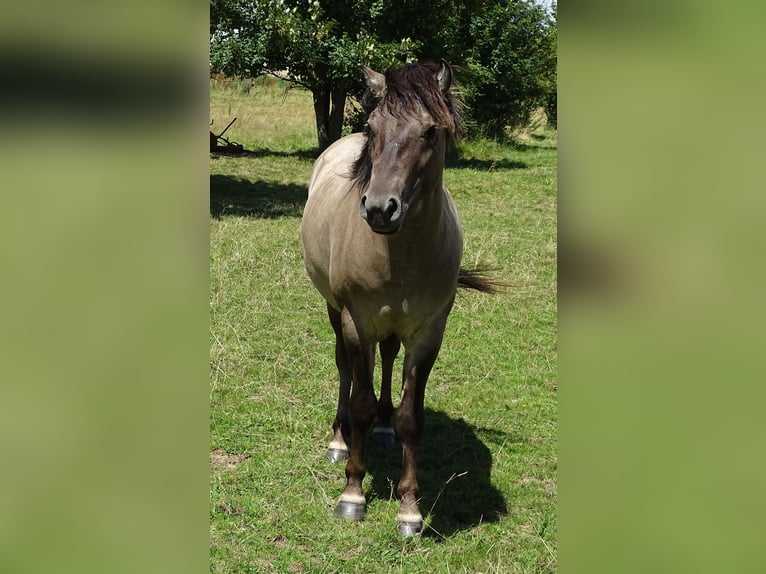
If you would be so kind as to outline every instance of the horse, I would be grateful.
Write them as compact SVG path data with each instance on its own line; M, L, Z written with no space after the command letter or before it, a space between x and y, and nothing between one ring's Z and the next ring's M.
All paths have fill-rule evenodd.
M463 231L454 201L442 181L448 141L460 137L459 102L452 93L453 71L444 60L392 68L381 74L361 64L367 87L362 103L368 116L364 131L337 140L318 157L313 168L301 224L304 265L313 284L326 301L329 319L335 335L335 359L340 381L337 410L327 456L331 462L346 460L346 484L336 504L335 515L353 521L363 520L367 508L362 483L365 474L364 451L365 436L374 419L373 439L382 446L393 447L396 435L401 439L403 456L402 473L396 491L400 502L395 523L404 537L421 533L424 519L418 507L417 453L424 426L424 399L426 383L440 349L446 325L459 286L492 293L497 285L481 271L462 269ZM405 350L400 404L396 412L395 432L392 426L391 384L393 365L402 345ZM376 344L380 349L382 372L380 400L376 400L373 382Z

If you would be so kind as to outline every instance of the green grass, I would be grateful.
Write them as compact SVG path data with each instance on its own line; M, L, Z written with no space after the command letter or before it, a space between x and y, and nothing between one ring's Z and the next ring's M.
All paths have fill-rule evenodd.
M242 157L211 157L211 373L210 402L211 467L210 476L211 572L552 572L556 570L556 134L539 129L518 146L503 146L490 142L463 142L460 155L444 175L460 211L466 238L464 264L481 263L497 269L497 278L511 285L504 294L492 296L471 292L459 293L426 394L427 419L419 470L421 504L428 526L425 536L402 541L393 523L398 503L392 495L401 466L400 450L367 449L367 519L355 525L336 519L331 510L344 485L343 464L332 465L323 460L338 395L332 335L321 296L313 289L302 265L299 225L316 143L310 93L293 88L285 96L280 84L261 82L246 90L211 87L211 115L219 132L234 115L240 118L225 135L253 152Z

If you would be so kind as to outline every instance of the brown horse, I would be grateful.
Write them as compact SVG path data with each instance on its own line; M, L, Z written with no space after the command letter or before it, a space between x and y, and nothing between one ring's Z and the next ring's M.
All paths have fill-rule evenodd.
M347 459L346 472L347 482L334 512L348 520L361 520L366 510L362 481L365 474L364 439L369 426L377 416L374 437L385 446L393 446L391 382L393 364L402 343L405 348L401 401L396 415L396 432L403 443L403 468L397 491L401 503L395 521L404 536L420 533L424 521L418 508L417 451L424 425L424 396L427 379L438 354L446 324L459 285L493 293L493 283L479 273L460 269L463 241L461 223L452 198L442 182L447 140L459 135L458 105L451 93L452 71L447 63L413 64L381 74L362 65L368 88L363 103L369 113L365 134L352 134L334 143L315 161L302 222L303 255L307 271L315 287L327 301L328 315L336 336L335 360L341 379L334 433L327 455L332 462ZM382 377L380 401L376 401L373 380L376 343L381 347Z

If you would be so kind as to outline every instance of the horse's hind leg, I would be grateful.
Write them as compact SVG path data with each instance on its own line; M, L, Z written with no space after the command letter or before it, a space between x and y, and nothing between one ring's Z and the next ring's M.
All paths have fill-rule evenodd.
M378 446L385 448L392 448L396 445L394 429L391 424L391 417L393 413L393 407L391 395L393 365L400 348L400 339L394 334L379 343L382 367L382 378L380 396L378 403L377 421L373 429L373 439Z
M341 328L341 313L328 304L328 315L336 337L335 358L340 380L337 410L333 426L334 433L326 454L327 459L331 462L336 462L348 459L351 434L348 412L349 395L351 384L351 370L349 365Z

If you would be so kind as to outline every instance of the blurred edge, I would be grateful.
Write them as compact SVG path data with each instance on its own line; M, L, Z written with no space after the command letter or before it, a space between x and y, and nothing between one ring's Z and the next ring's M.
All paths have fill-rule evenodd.
M559 563L562 572L763 572L766 568L761 546L766 468L763 458L763 311L762 220L765 202L760 137L763 122L762 35L758 32L764 9L755 4L737 3L725 6L711 2L633 3L573 2L560 5L559 57L560 227L560 488Z
M3 396L0 419L5 471L0 499L0 572L191 572L207 568L207 143L200 126L207 124L207 7L100 5L95 14L78 14L63 5L25 8L2 22L4 80L12 85L0 100L6 136L0 145L5 194L0 255L3 266ZM762 572L761 529L764 484L762 398L761 212L764 199L760 166L762 8L755 4L685 3L576 3L562 4L560 15L561 266L560 487L559 565L564 572Z
M3 271L0 334L4 382L0 413L0 441L5 469L0 490L0 572L208 572L208 325L207 134L208 115L207 6L139 3L94 5L87 10L53 3L7 6L1 25L0 62L4 86L0 93L0 120L4 128L0 156L4 185L0 253Z

